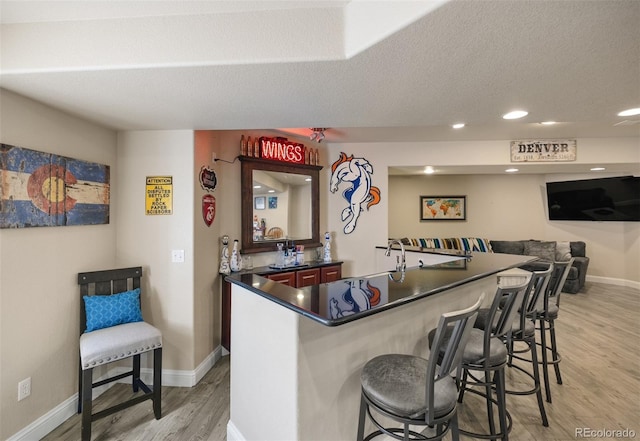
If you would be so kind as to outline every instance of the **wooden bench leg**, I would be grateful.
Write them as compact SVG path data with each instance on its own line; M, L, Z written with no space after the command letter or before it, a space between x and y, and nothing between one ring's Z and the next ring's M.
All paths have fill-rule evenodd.
M154 415L156 419L161 419L161 400L162 378L162 348L158 348L154 349L153 388L153 403Z
M133 364L132 373L133 371L132 379L132 383L133 393L137 393L139 389L140 375L140 354L137 354L133 356Z
M82 398L81 437L82 441L90 441L91 437L92 407L92 373L93 369L90 368L82 371Z

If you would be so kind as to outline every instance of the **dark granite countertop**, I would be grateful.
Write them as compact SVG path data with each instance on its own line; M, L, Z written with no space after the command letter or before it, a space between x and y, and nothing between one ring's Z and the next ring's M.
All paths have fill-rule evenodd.
M248 269L244 269L238 272L231 273L228 277L233 277L241 275L250 274L265 275L290 271L294 271L317 268L334 265L342 264L344 261L335 260L330 262L318 261L308 261L304 264L300 265L293 265L286 267L280 268L273 266L261 266Z
M333 282L301 288L293 288L265 278L253 273L235 273L226 277L227 281L238 285L327 326L337 326L411 302L497 273L504 270L520 266L536 259L535 257L495 253L472 253L471 257L427 267L408 269L403 276L400 272L387 272L360 277L343 279Z

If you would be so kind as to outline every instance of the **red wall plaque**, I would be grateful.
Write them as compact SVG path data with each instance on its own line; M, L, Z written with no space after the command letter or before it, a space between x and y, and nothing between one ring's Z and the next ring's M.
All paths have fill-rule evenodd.
M202 198L202 208L203 218L206 226L210 227L214 220L216 212L216 200L214 196L209 194L205 194Z

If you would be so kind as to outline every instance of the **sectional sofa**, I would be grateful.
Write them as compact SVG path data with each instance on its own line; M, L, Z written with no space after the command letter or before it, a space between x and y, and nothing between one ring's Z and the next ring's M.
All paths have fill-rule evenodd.
M502 253L538 256L541 260L554 261L565 261L573 257L574 261L563 288L563 292L577 294L584 286L589 263L589 259L586 255L586 244L582 241L543 241L531 239L527 240L514 240L508 241L469 237L460 237L458 238L403 238L402 242L406 245L416 246L431 249L448 249L468 251Z

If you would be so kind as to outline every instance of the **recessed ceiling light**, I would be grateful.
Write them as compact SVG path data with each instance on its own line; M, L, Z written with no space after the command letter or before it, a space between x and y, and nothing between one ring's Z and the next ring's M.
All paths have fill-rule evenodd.
M552 125L557 123L554 121L543 121L545 122L541 122L540 124L545 125Z
M271 189L272 190L268 190L268 193L275 193L275 190Z
M257 189L263 188L259 185L256 185L252 188Z
M528 115L528 112L523 110L516 110L503 115L503 119L509 119L507 120L514 119L518 119Z
M305 181L307 182L311 182L312 179L310 178L306 178Z
M640 108L631 108L633 109L628 109L618 113L618 116L631 116L640 115Z
M510 169L506 169L505 172L512 173L517 172L520 170L516 168L508 168Z
M592 171L603 171L606 169L603 167L595 167L590 169Z
M466 125L463 123L457 123L452 125L452 128L457 129L463 128Z
M435 169L431 166L426 166L424 170L424 173L427 174L431 174L435 173Z

